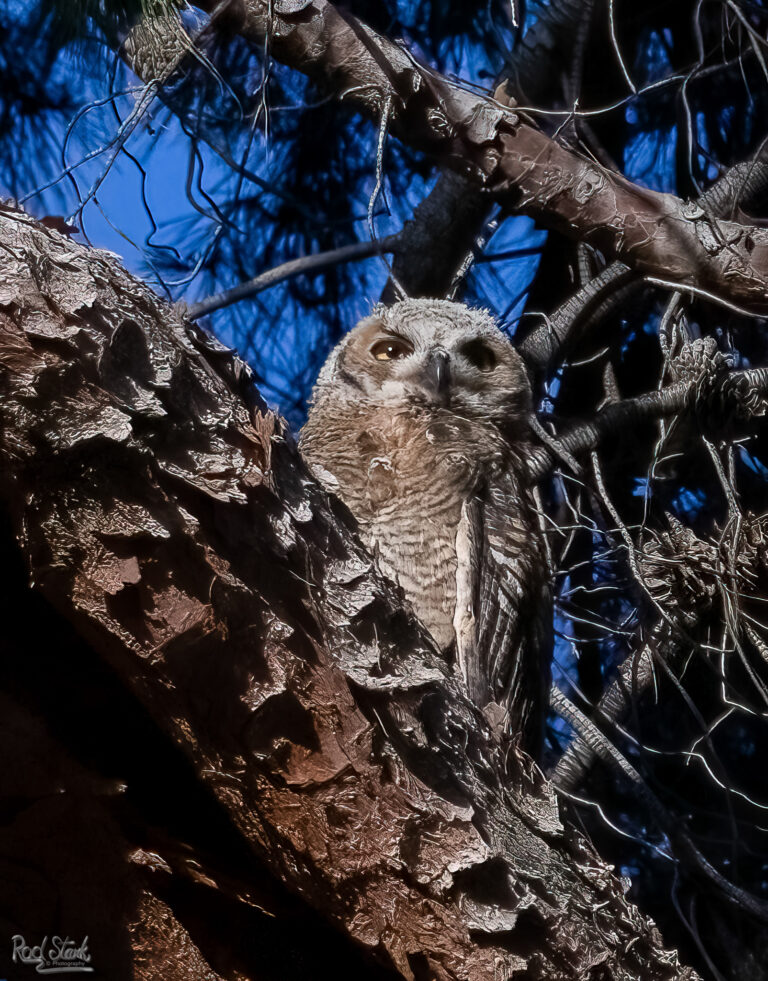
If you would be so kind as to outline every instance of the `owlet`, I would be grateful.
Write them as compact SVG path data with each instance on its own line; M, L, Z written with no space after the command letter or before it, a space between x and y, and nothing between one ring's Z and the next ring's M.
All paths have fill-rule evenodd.
M377 309L350 332L331 353L316 383L307 422L300 436L300 451L322 485L342 499L357 521L363 539L377 557L382 573L399 583L414 610L463 679L470 697L535 755L538 751L549 682L549 643L551 612L544 546L531 495L521 477L528 441L529 386L522 360L488 314L450 301L408 300Z

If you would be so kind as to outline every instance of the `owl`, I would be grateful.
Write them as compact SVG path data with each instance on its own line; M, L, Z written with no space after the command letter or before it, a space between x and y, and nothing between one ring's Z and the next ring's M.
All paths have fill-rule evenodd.
M549 681L551 606L544 544L533 500L521 473L529 444L530 387L522 360L488 313L451 301L412 299L379 308L349 332L330 354L314 388L307 421L300 435L300 452L319 481L346 504L384 574L401 585L408 601L466 687L470 698L534 756L539 752Z

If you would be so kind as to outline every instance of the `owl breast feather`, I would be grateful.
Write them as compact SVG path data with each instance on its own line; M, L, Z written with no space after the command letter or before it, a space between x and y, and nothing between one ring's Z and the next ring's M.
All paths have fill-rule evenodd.
M453 642L457 586L457 535L464 502L473 492L485 466L503 455L505 446L500 436L489 439L488 428L445 413L443 418L408 411L400 413L375 409L366 413L354 406L337 406L332 426L327 411L320 426L311 417L300 438L302 452L323 485L342 499L359 524L364 543L376 554L382 573L400 584L417 615L443 649ZM342 440L331 433L346 433Z

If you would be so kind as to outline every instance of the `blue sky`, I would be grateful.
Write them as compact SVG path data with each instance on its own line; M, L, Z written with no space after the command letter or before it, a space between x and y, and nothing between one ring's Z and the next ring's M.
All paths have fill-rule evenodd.
M31 153L25 161L23 177L16 187L8 187L7 176L0 172L0 185L5 193L17 195L31 213L69 216L79 210L78 196L85 197L98 183L98 190L78 216L78 224L91 244L118 254L129 269L172 298L191 302L240 281L236 270L220 266L215 280L195 274L195 268L216 238L220 223L209 200L220 202L233 192L233 172L202 140L196 143L191 192L187 187L191 143L175 116L156 99L148 106L117 156L111 144L143 94L138 81L95 46L70 46L61 50L51 84L71 91L79 113L52 113L42 119L35 138L53 147L59 159L53 163L41 153ZM221 339L254 360L253 337L243 325L267 317L275 320L277 327L258 342L262 385L273 404L281 405L281 392L292 385L285 369L307 337L307 325L297 308L288 301L289 290L284 284L238 311L222 310L208 321ZM523 309L524 291L539 261L535 255L476 266L472 273L473 291L512 326ZM379 237L400 229L436 178L435 172L425 178L414 172L406 182L398 174L398 193L393 193L389 168L396 166L389 145L385 154L384 193L378 199L375 230ZM340 314L349 327L378 300L389 272L380 257L356 264L357 287ZM282 149L258 130L252 134L246 118L229 153L236 158L250 140L247 167L270 183ZM545 237L527 218L513 218L503 223L487 247L493 255L542 245ZM457 47L451 67L456 74L472 81L488 75L483 53L469 41ZM376 128L371 125L367 131L370 177L362 182L355 210L364 217L375 185ZM158 255L148 245L177 251L184 269L160 282L152 262ZM235 246L255 274L276 263L274 258L260 260L258 246L245 230ZM7 7L12 17L26 17L31 6L12 0ZM360 220L353 237L368 238L367 221ZM246 182L242 193L270 195ZM296 105L303 95L303 82L296 79ZM280 255L279 262L301 254L301 250ZM233 98L229 107L234 118L239 110ZM62 176L65 162L71 169L69 176ZM290 107L283 110L290 124Z

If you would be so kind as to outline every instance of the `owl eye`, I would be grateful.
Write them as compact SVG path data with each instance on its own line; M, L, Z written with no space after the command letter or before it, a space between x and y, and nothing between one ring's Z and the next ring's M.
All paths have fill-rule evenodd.
M475 367L484 372L488 372L494 369L497 363L497 358L494 352L487 344L480 340L475 339L466 343L461 347L460 352L466 360Z
M413 353L413 348L410 343L401 338L388 338L379 341L374 344L371 349L371 354L376 360L381 361L397 360Z

